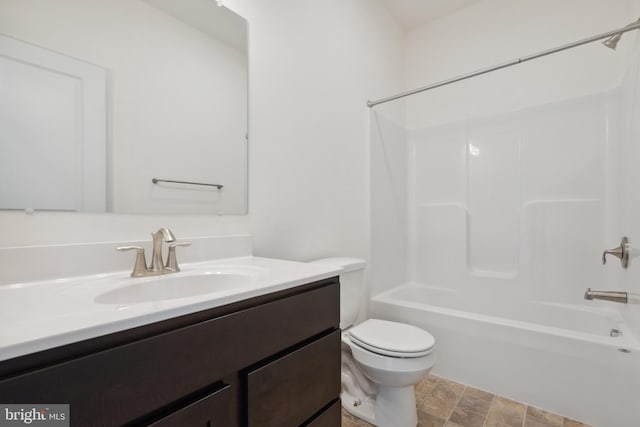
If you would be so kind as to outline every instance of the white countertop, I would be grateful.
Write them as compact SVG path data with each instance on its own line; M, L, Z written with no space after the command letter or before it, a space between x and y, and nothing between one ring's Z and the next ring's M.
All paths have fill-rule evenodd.
M130 270L106 274L76 277L54 280L12 284L0 286L0 361L132 328L282 290L338 275L342 269L320 264L303 263L247 256L181 265L182 272L148 278L129 278ZM225 287L216 291L215 286L210 293L188 297L139 302L117 303L103 303L104 295L122 288L147 281L158 280L153 286L161 286L163 278L175 279L204 274L213 274L236 271L247 275L247 282L236 288Z

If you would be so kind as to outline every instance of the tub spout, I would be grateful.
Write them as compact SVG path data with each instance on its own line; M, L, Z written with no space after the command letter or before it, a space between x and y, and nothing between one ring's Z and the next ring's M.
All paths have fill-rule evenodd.
M628 296L627 292L613 291L600 291L592 290L589 287L585 292L584 299L589 300L602 300L621 303L627 304L628 300Z

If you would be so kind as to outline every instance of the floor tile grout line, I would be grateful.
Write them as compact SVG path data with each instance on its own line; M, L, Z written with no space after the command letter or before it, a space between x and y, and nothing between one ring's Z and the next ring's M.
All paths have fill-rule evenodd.
M491 402L489 406L489 409L485 418L485 420L483 424L483 427L486 427L487 422L489 417L489 415L491 412L491 410L495 401L496 394L492 394L493 398L492 396Z
M464 387L460 395L461 396L457 396L457 399L455 404L446 418L444 418L445 423L450 422L450 418L455 410L461 398L468 386L464 384L460 383L455 383L461 385ZM437 380L432 390L443 381L448 383L453 381L447 378L434 375L433 376L437 378ZM427 397L429 396L425 396L425 400Z
M456 409L465 393L471 386L461 383L456 383L463 386L463 389L461 393L457 398L456 402L453 408L446 419L445 418L445 423L450 422L448 423L458 424L451 421L451 418ZM489 409L484 417L483 427L485 427L490 411L496 396L495 394L484 391L492 396L489 405ZM453 381L444 377L437 377L436 385L440 384L443 380L447 382L453 382ZM479 413L473 411L469 411L471 412L479 415Z
M491 411L491 409L495 400L496 395L492 393L491 394L492 398L491 399L487 413L485 416L483 424L483 427L485 427L488 420L489 414Z
M476 389L474 387L463 384L465 387L456 404L452 413L446 421L453 423L450 418L452 417L453 413L458 406L460 402L465 395L469 398L481 401L484 400L477 397L466 395L466 391L470 388ZM494 393L490 393L486 392L491 395L491 399L489 402L489 407L487 411L483 416L481 412L479 412L472 410L468 410L467 412L477 415L482 415L484 419L483 420L483 427L486 423L491 406L495 397Z
M464 393L468 387L467 385L462 384L464 387L461 393L457 398L456 402L448 416L445 420L446 422L450 422L450 419L458 405Z

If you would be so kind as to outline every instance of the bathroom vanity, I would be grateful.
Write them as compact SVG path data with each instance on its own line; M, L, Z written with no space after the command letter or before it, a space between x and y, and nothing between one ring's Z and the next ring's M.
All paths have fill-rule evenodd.
M340 426L340 380L339 281L335 276L300 284L150 323L26 354L0 361L0 402L25 404L70 403L71 426L128 426L149 425L157 427L308 426L319 427Z

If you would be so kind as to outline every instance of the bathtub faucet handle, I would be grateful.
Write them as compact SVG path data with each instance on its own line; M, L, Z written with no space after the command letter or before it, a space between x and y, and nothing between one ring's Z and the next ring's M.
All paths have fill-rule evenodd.
M613 255L617 257L621 260L621 264L624 269L628 268L629 260L629 254L631 250L631 246L627 237L623 237L621 241L620 246L616 248L604 251L602 257L602 263L606 265L606 255Z

